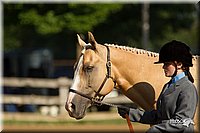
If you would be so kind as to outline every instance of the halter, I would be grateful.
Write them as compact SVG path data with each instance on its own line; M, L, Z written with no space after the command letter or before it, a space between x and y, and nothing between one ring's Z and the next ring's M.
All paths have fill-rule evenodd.
M104 99L105 95L100 94L100 92L104 86L107 80L110 78L113 80L114 84L114 86L116 85L116 81L114 79L111 75L111 65L110 54L110 50L108 46L104 45L107 49L107 61L106 63L107 73L102 83L97 91L94 90L95 94L95 96L93 97L89 96L78 91L73 89L69 89L69 92L72 92L77 94L90 100L92 104L98 103L99 105L103 99ZM83 55L82 53L81 57Z

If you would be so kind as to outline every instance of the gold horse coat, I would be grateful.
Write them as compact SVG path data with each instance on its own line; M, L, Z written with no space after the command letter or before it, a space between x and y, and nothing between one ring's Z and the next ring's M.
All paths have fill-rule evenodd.
M141 49L133 48L125 46L120 46L112 44L103 44L108 46L110 50L110 59L112 64L111 71L111 75L116 82L117 88L121 89L124 94L135 103L145 110L150 110L155 108L156 102L158 98L165 83L167 83L170 79L165 76L162 68L162 64L154 64L158 59L159 54L149 51ZM102 45L97 43L92 33L88 32L89 39L89 43L87 44L78 36L78 42L82 49L83 56L81 56L77 62L77 66L75 72L72 88L91 96L95 95L94 93L99 86L102 82L106 74L106 47ZM73 93L69 93L65 108L69 112L70 116L79 119L83 118L86 110L91 104L89 100L77 95ZM194 84L199 91L199 77L198 68L200 60L198 56L194 56L193 61L193 66L190 70L194 78ZM100 93L103 95L106 95L113 90L114 85L113 80L109 79L103 88ZM85 49L85 45L91 45L91 49ZM196 113L195 120L197 124L197 117L198 113ZM88 81L91 84L88 87Z

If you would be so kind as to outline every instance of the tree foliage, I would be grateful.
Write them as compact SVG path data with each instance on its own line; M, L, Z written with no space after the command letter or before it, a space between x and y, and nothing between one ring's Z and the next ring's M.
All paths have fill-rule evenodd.
M93 29L93 27L105 21L108 15L112 12L119 10L122 6L123 5L115 4L107 4L99 6L100 5L94 4L66 4L64 5L54 5L56 6L48 5L31 5L29 9L27 10L23 10L18 14L20 23L23 25L33 25L36 29L39 34L46 34L57 33L61 32L65 28L75 32L86 32ZM23 5L23 7L27 6L28 5Z
M60 56L59 58L67 57L74 58L76 37L77 33L87 34L87 31L92 31L96 37L96 38L99 43L117 43L117 44L133 46L141 48L142 33L141 4L74 4L21 4L23 3L9 4L3 4L4 10L4 31L4 50L8 50L23 47L48 47L54 50L56 55ZM197 45L198 36L197 35L196 9L194 4L150 4L150 39L148 49L155 51L159 51L158 50L162 44L172 39L176 39L184 41L189 44L195 49ZM64 49L70 51L69 53L61 52Z
M187 43L194 49L198 48L197 47L197 42L198 38L197 31L197 16L195 6L195 4L152 4L151 7L150 14L151 18L150 23L151 27L150 34L151 38L151 43L154 44L153 47L160 47L160 44L163 44L170 40L174 39L182 41Z

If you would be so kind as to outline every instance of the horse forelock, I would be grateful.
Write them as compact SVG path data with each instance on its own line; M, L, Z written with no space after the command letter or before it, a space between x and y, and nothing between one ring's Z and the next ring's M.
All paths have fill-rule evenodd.
M125 51L135 54L139 54L137 55L141 54L145 55L146 54L148 56L152 57L156 57L160 54L153 52L142 49L129 47L130 46L122 46L114 44L108 44L106 43L105 45L119 49Z

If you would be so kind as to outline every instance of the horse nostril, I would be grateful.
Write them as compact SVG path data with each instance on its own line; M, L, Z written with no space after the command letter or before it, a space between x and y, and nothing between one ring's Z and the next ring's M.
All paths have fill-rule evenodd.
M75 104L72 103L71 108L75 110Z

